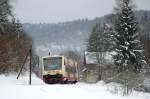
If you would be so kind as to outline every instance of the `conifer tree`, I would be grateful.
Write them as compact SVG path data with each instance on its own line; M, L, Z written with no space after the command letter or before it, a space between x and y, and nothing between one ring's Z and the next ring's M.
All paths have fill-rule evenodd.
M3 33L1 32L6 32L7 29L6 28L9 22L9 16L13 15L12 14L11 11L11 5L9 4L10 0L0 0L0 32Z
M142 47L139 40L138 31L138 25L134 14L132 2L131 0L120 0L120 10L117 14L117 18L115 26L115 41L116 45L115 47L116 55L114 55L114 61L118 68L119 72L130 69L136 71L140 71L142 69L143 63L147 63L145 61L142 53L143 53Z
M87 51L92 52L101 52L103 49L102 45L104 44L102 44L103 42L102 36L103 38L102 33L102 29L100 25L98 24L96 24L93 28L91 35L89 37L88 42Z
M114 42L115 44L114 39L114 32L113 28L111 24L106 24L104 25L103 36L103 41L104 45L102 46L104 46L104 50L105 52L108 51L109 51L109 52L114 50Z

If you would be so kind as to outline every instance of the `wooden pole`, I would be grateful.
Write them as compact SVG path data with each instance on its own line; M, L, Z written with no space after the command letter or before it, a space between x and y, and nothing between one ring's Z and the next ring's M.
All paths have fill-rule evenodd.
M31 84L31 79L32 67L32 47L31 45L30 52L30 76L29 79L30 77L29 81L30 86Z

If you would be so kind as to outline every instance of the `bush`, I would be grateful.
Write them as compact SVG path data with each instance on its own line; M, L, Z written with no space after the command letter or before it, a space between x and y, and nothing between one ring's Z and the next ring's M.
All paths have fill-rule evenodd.
M112 79L114 80L112 81L119 83L123 85L123 95L127 95L132 92L132 90L136 88L143 82L144 78L143 74L131 71L132 70L127 70L125 71L120 73Z

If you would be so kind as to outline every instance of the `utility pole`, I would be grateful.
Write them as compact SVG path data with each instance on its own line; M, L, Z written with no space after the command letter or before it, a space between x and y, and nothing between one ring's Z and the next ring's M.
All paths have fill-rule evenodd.
M29 81L30 86L31 84L31 79L32 67L32 47L31 45L30 52L30 76L29 79L30 77Z
M32 47L31 45L30 49L27 54L22 65L18 75L17 78L18 79L22 71L23 67L25 64L27 60L28 56L30 56L30 68L29 73L30 71L29 76L29 83L31 86L31 80L32 68Z

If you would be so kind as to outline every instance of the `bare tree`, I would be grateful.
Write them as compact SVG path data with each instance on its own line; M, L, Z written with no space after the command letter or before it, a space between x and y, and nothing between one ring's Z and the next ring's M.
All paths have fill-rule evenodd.
M65 62L66 66L66 67L68 71L69 72L74 74L74 78L75 76L78 80L79 78L79 70L81 63L81 57L79 53L74 51L66 51L62 54L65 56L66 60Z

